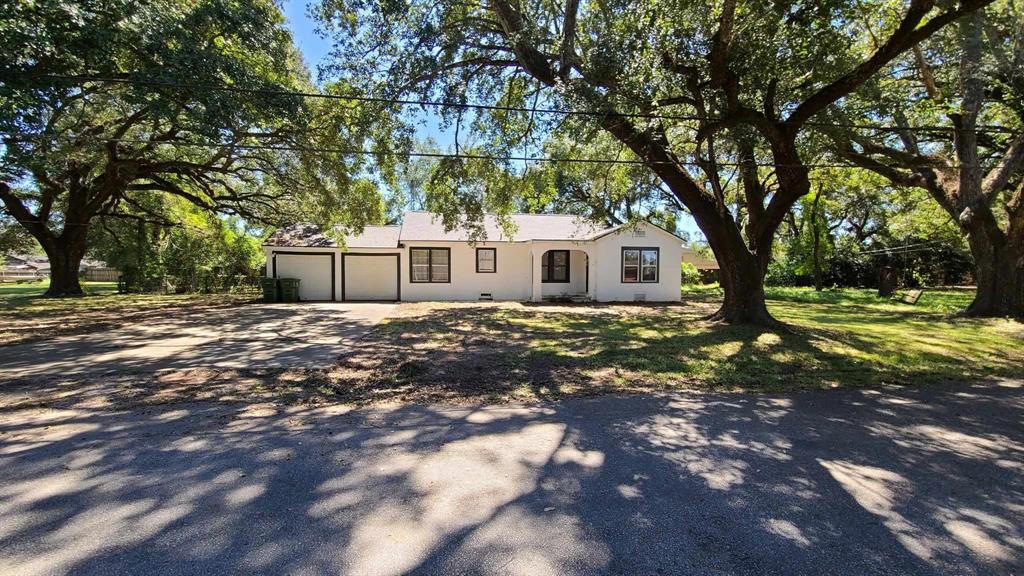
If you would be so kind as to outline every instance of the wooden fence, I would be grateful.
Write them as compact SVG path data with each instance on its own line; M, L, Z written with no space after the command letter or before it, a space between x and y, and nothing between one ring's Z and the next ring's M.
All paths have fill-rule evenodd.
M105 282L114 282L119 280L121 273L118 269L106 267L91 267L85 269L83 273L84 280L88 281Z
M0 268L0 283L25 283L38 281L47 278L48 275L33 269L20 269Z
M0 283L25 283L43 280L49 277L49 274L35 269L13 268L0 268ZM118 269L105 267L92 267L84 270L81 274L82 279L86 281L99 282L115 282L119 280L121 273Z

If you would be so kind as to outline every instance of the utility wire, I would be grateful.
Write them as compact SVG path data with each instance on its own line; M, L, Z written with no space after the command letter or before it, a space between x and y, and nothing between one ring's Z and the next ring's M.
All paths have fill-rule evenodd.
M927 247L937 244L943 244L946 242L935 240L937 241L932 241L910 244L899 246L874 249L859 252L859 255L897 254L925 250L930 249Z
M619 116L628 118L688 121L719 121L715 118L703 118L693 115L617 112L613 110L604 111L588 110L564 110L552 108L533 108L499 105L378 97L359 95L345 95L221 85L215 85L132 78L114 78L85 75L41 75L34 78L59 81L112 83L181 89L222 91L269 96L288 96L377 103L509 112L573 115L593 117ZM925 132L948 132L954 128L946 126L901 126L855 123L833 123L808 120L804 125L825 128L844 128L874 130L882 132L918 131ZM1015 129L994 125L981 125L976 128L976 132L1015 133Z
M231 148L241 150L262 150L288 152L321 153L330 153L344 155L361 155L381 157L413 158L457 159L551 163L563 163L637 165L649 166L654 165L672 165L702 168L707 166L708 162L678 160L674 161L646 161L637 159L605 158L580 158L478 154L461 152L457 153L391 151L328 147L312 147L285 145L223 143L175 140L157 141L142 139L86 137L86 139L96 142L126 144L170 146L201 148ZM829 163L782 164L760 162L752 165L764 168L795 168L818 169L830 168L845 169L861 169L849 164ZM719 167L738 167L752 164L744 162L714 162ZM19 134L7 132L0 132L8 136L24 138L40 138L45 135ZM951 169L970 167L971 165L950 166ZM921 167L934 167L922 163Z

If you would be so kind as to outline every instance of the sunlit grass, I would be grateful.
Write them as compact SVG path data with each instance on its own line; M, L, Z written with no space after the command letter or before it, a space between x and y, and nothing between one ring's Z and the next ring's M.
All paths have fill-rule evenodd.
M969 291L935 291L929 303L923 299L915 306L878 299L870 290L816 292L805 289L770 291L769 309L786 327L774 329L716 324L703 319L718 304L712 288L687 292L684 305L656 306L541 306L510 304L477 306L420 305L428 310L412 318L393 318L386 329L410 348L406 357L430 367L432 353L424 353L437 338L450 343L451 327L477 336L469 346L463 338L458 347L440 347L446 354L448 386L471 394L481 373L464 380L460 364L486 355L488 389L510 390L544 386L544 396L612 389L660 389L686 387L725 389L779 389L921 383L1024 376L1024 326L1018 321L958 318L945 312L971 300ZM417 377L430 380L428 367Z
M48 286L48 281L29 284L12 284L0 285L0 346L42 339L58 335L86 332L111 327L163 310L185 306L208 305L228 305L240 301L251 300L253 296L214 294L117 294L117 282L83 282L83 288L88 294L80 297L48 298L42 296Z
M15 306L41 296L49 288L49 279L40 281L21 283L0 283L0 306ZM90 295L110 294L117 291L117 282L81 282L83 289Z
M808 287L769 287L765 289L768 300L830 305L859 306L880 310L953 313L964 309L969 305L973 297L973 289L941 288L924 289L920 298L915 305L905 304L894 298L879 298L876 289L868 288L826 288L820 292ZM716 283L706 285L686 285L682 287L683 298L701 298L720 297L722 293L721 289ZM907 290L897 291L897 295L905 294Z

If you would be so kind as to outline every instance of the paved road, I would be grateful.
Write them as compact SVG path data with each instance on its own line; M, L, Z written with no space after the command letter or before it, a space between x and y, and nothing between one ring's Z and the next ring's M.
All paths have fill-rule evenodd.
M395 305L378 303L303 303L293 304L251 305L204 311L201 315L167 317L160 320L129 324L116 330L56 338L20 345L0 347L0 380L60 374L73 375L114 371L145 371L169 368L215 367L236 368L279 366L320 366L331 363L344 349L392 311Z
M530 406L467 408L411 407L353 411L232 404L177 404L139 411L0 410L0 573L7 575L74 574L342 574L361 575L434 574L852 574L1024 574L1024 390L1018 382L968 387L931 387L917 390L837 391L764 396L699 394L596 398Z

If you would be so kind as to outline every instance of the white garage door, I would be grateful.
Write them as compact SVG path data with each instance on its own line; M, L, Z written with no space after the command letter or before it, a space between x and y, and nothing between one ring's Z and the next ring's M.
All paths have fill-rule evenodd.
M398 287L399 259L398 254L358 255L347 254L343 256L344 268L344 300L377 300L394 301L399 299Z
M276 272L277 278L300 278L299 291L300 300L307 301L321 301L332 300L333 287L332 282L334 253L316 254L298 254L276 253Z

